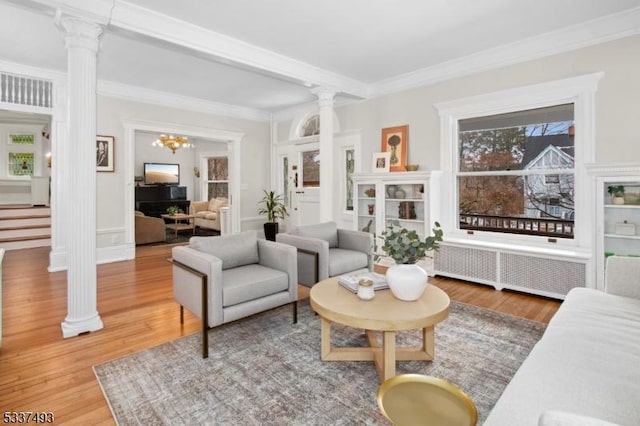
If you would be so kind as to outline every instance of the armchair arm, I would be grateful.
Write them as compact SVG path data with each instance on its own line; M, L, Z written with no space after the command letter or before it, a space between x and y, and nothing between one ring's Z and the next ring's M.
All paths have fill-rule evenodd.
M298 270L296 248L290 245L259 239L258 240L259 264L270 268L282 271L287 273L289 278L289 294L292 301L297 300L298 294L297 288L298 282Z
M357 251L367 254L368 260L368 268L371 272L373 269L373 260L374 238L371 233L354 230L338 229L338 244L339 248Z
M610 294L635 298L640 299L640 258L621 256L611 256L607 258L605 276L605 291Z
M328 241L309 237L304 237L292 234L279 233L275 235L277 242L291 245L299 249L304 250L304 252L298 252L298 271L299 277L313 277L317 276L318 280L323 280L329 278L329 265L328 261L329 255L329 245ZM314 265L310 266L308 262L300 262L301 256L308 257L314 255L308 252L317 253L317 264L314 260ZM304 282L299 279L300 283ZM316 284L314 282L309 284Z
M177 246L172 249L172 255L173 259L195 270L207 275L209 289L208 294L208 318L210 328L223 323L222 307L222 260L212 255L194 249L187 246ZM200 278L180 267L173 265L173 289L174 297L179 303L197 316L201 318L201 282Z

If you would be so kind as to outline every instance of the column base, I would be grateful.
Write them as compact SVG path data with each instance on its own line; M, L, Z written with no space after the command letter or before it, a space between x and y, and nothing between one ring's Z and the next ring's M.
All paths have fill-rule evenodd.
M61 323L63 338L75 337L82 333L96 331L104 328L102 321L97 311L96 314L89 318L77 321L68 319Z

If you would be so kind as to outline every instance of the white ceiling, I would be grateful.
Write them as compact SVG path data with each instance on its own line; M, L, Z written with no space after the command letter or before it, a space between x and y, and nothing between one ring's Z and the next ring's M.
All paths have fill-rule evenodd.
M0 0L0 60L63 71L67 68L63 32L54 25L54 8L65 3L87 8L94 3L106 5L105 25L98 62L98 77L101 81L133 86L254 110L275 112L316 99L309 87L326 86L339 93L338 99L364 98L504 64L640 33L640 0L407 0L394 2L386 0L229 0L95 0L91 2L76 0Z

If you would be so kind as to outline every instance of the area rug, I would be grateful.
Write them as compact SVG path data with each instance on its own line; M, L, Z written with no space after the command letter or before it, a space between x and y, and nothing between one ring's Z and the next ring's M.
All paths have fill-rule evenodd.
M210 355L208 359L201 358L201 337L198 333L96 366L94 370L117 423L123 425L145 424L286 425L389 425L379 412L375 398L379 382L373 362L324 362L320 360L320 320L309 307L308 301L300 301L298 324L291 324L291 307L284 307L216 328L209 332ZM397 373L419 373L443 378L457 385L470 395L479 410L478 424L482 424L504 388L544 331L546 325L459 303L452 302L450 317L436 326L436 356L434 361L406 361L397 363ZM331 329L333 345L365 346L366 338L362 331L337 325ZM419 331L398 332L398 346L417 345L422 341Z

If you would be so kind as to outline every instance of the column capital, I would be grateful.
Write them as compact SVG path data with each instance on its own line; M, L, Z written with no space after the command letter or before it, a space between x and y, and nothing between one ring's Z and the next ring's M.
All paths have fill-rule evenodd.
M91 51L97 53L99 46L100 37L103 31L101 26L97 23L86 19L63 13L58 9L56 12L55 20L56 24L64 30L66 34L65 41L66 48L83 48Z
M318 97L319 105L321 107L333 107L334 103L334 99L336 92L332 90L325 87L316 87L312 89L311 88L310 92Z

